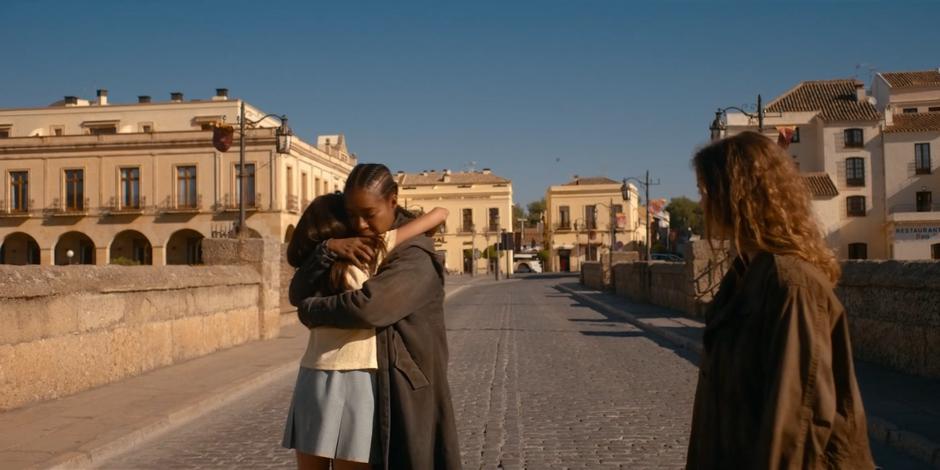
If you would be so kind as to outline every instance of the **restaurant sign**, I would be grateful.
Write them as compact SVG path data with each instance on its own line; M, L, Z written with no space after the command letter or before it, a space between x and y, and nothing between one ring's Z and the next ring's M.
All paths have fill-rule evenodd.
M940 226L930 225L920 225L916 226L896 226L894 232L894 240L927 240L935 238L940 238Z

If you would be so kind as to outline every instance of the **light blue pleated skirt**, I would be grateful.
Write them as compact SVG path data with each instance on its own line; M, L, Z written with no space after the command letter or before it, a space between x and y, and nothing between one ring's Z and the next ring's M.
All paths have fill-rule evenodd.
M377 438L374 434L375 425L376 391L375 372L366 370L338 371L317 370L301 367L298 376L286 422L282 445L287 448L295 449L303 453L328 458L376 464Z

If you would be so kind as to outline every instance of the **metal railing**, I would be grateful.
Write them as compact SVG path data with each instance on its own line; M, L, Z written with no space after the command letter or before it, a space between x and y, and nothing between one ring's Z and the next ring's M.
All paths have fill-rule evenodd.
M113 197L109 198L108 204L102 208L102 214L142 214L148 211L147 200L146 196L141 196L130 204L125 205L122 200L117 197Z
M63 201L59 198L55 198L50 205L46 208L45 212L51 215L84 215L88 213L90 206L90 198L85 198L80 200L77 206L69 204L68 202L63 203Z
M202 195L197 193L194 203L190 203L187 199L190 198L184 196L183 200L171 196L167 196L159 208L160 212L169 213L188 213L199 212L202 207Z
M16 207L6 200L0 200L0 216L9 217L28 217L31 212L31 208L34 207L34 199L29 199L24 206Z
M237 211L239 208L239 202L238 195L229 194L225 194L220 202L216 204L215 210L220 211ZM253 200L250 196L247 200L245 206L247 210L256 210L260 209L262 200L262 193L258 192Z
M465 224L460 227L459 233L473 233L475 228L473 224Z

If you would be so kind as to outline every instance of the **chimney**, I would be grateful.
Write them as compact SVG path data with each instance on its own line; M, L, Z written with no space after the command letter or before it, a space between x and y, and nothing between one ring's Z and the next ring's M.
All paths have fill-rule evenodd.
M182 102L183 100L183 93L181 92L171 92L171 101L174 102Z
M216 88L216 94L213 98L214 101L221 101L228 100L228 89L226 88Z
M138 98L138 103L150 103L151 101L151 97L148 95L139 95Z
M442 176L441 181L447 183L445 182L450 182L451 178L451 173L449 169L444 169L442 173Z
M863 103L867 102L866 93L864 83L860 82L856 82L855 87L856 97L858 102Z
M97 91L98 103L99 106L104 106L108 105L108 93L107 89L98 89Z
M64 100L66 106L76 106L78 103L78 98L75 96L66 96L65 95Z
M491 169L489 168L483 168L482 170L482 174L486 175L490 175L491 173Z

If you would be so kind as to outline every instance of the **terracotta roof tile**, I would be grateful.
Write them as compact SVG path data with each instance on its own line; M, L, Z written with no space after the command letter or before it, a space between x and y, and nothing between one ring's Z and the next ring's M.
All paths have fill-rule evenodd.
M452 184L458 185L465 184L511 184L511 180L490 173L486 174L482 172L450 172L450 177L448 182L444 182L444 172L430 171L429 172L413 173L403 173L397 175L398 183L403 186L416 186L429 185Z
M856 85L861 83L850 78L840 80L806 81L773 101L767 106L766 111L771 112L797 112L818 111L821 119L825 121L879 121L879 115L873 104L867 101L859 102L856 93Z
M615 184L620 184L620 182L611 179L606 177L576 177L567 183L563 184L563 186L586 185L592 185Z
M813 197L831 197L838 196L839 193L829 174L825 172L820 172L816 173L802 173L801 175L812 193Z
M940 113L932 112L934 113L907 113L895 114L893 117L893 122L891 126L887 126L883 131L886 133L923 132L936 131L940 131Z
M940 87L940 70L930 70L926 71L896 72L884 72L880 74L888 83L892 88L905 88L928 87Z

